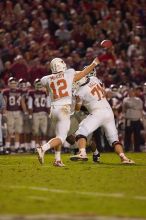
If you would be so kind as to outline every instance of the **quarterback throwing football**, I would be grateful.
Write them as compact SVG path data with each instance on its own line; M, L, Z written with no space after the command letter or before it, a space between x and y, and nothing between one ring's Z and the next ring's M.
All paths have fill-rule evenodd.
M38 158L41 164L45 163L44 162L44 157L45 153L48 149L53 148L55 149L55 158L54 165L57 166L64 166L64 165L61 160L60 150L62 145L66 139L70 126L70 109L72 102L72 87L74 82L79 80L91 72L95 67L97 65L100 63L98 59L99 58L95 58L91 64L81 71L76 71L73 69L67 69L67 66L65 62L60 58L55 58L51 61L50 65L50 69L51 67L52 74L46 76L41 79L43 86L45 86L50 95L51 99L51 116L53 120L54 120L56 124L55 129L56 137L52 139L47 143L37 148L38 156Z

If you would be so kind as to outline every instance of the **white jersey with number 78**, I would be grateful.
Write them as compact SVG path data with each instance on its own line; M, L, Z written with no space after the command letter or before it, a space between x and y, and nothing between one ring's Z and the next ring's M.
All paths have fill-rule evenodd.
M80 87L76 94L80 99L80 104L84 105L88 110L91 114L94 110L104 108L111 108L106 98L106 94L104 86L102 82L97 77L91 76L93 77L88 78L88 80L86 84Z

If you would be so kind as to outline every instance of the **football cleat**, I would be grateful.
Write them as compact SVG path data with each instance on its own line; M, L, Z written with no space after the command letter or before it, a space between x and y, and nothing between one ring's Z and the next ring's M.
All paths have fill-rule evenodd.
M40 164L44 164L44 156L45 152L43 150L41 146L36 148L38 155L38 159L40 163Z
M134 164L136 163L132 160L127 158L123 159L121 161L122 164Z
M53 163L53 166L60 167L64 167L65 166L62 161L57 161L56 159Z
M12 154L11 153L11 149L9 148L7 148L3 150L3 154L6 155Z
M92 157L94 162L96 163L100 163L100 153L96 154L98 155L94 155L94 153Z
M79 154L71 156L70 159L72 161L88 161L88 158L86 154L84 155L83 156L80 152Z

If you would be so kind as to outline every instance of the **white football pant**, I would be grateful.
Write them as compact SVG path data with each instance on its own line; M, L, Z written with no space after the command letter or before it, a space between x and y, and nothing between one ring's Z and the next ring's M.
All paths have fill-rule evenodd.
M51 117L54 121L55 125L55 131L56 137L60 138L62 142L63 143L66 139L68 132L70 128L70 105L64 105L62 106L52 106L51 111Z
M0 146L3 142L2 131L2 114L0 114Z
M78 135L80 134L86 136L86 137L93 132L98 128L101 127L103 128L107 139L110 145L112 145L113 142L118 141L118 134L115 123L114 116L114 115L111 109L110 108L107 108L103 109L97 109L86 117L79 125L79 129L77 130L75 134Z

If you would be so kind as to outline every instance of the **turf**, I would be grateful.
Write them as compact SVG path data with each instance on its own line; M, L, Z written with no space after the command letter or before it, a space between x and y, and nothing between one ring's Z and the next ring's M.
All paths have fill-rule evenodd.
M44 166L38 163L36 155L18 155L0 156L0 214L49 214L53 213L60 214L66 213L71 214L109 216L142 217L146 217L146 153L133 153L127 155L136 161L136 165L121 165L118 157L113 153L102 153L101 164L94 164L90 154L88 162L73 162L69 160L69 155L67 154L62 155L66 167L52 167L53 155L46 155Z

